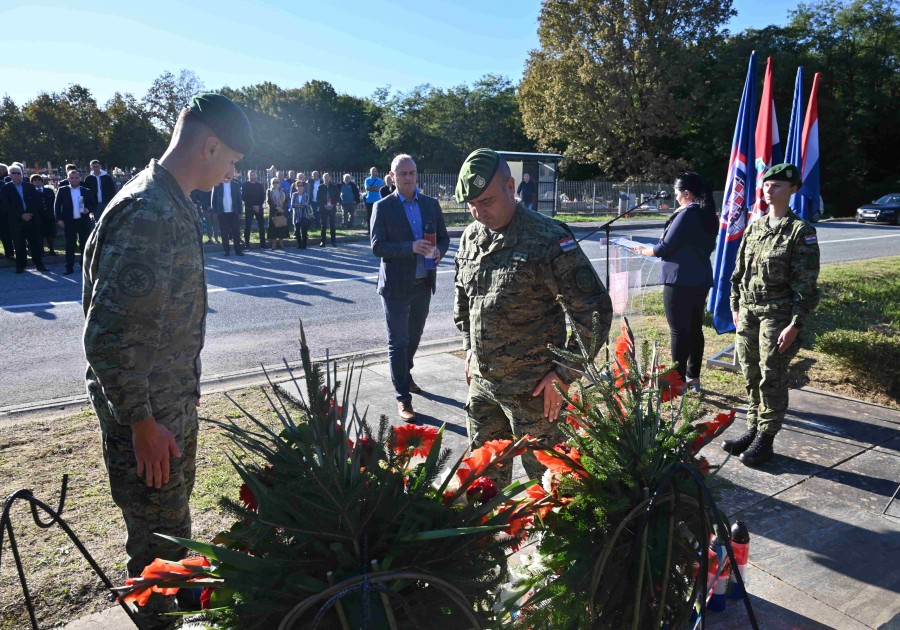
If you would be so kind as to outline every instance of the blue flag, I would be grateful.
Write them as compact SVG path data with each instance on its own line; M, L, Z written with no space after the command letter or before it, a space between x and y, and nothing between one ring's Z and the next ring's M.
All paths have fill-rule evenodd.
M713 270L714 281L706 309L713 314L714 327L720 335L735 330L730 306L731 278L735 265L736 256L747 222L749 208L753 205L755 193L754 147L755 119L755 96L757 71L755 50L751 55L737 118L726 182Z
M789 127L785 157L785 162L792 164L802 171L802 145L801 141L803 121L803 67L798 67L795 84ZM790 204L793 211L799 214L799 200L797 195L792 195Z

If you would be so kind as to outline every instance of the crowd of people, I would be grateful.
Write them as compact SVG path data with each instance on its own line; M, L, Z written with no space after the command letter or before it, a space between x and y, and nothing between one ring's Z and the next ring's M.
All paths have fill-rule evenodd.
M197 189L191 192L190 197L200 215L207 243L222 243L225 255L230 256L233 243L235 254L240 256L249 248L253 227L258 231L260 249L284 250L286 241L293 235L298 249L308 248L310 231L319 232L319 246L336 245L336 231L339 226L348 229L370 226L373 204L394 192L396 187L390 174L382 180L377 167L372 166L362 192L351 174L344 174L339 181L328 172L311 171L308 177L303 171L267 169L262 183L259 171L249 170L246 182L237 175L229 176L215 186L211 193ZM356 214L360 204L365 204L366 212L365 224ZM243 214L243 233L240 227Z
M96 222L118 190L117 184L98 160L91 160L89 173L84 177L74 164L66 164L66 179L60 182L55 190L49 186L46 178L37 173L25 180L25 166L17 161L9 165L0 163L0 235L6 259L15 260L15 274L25 273L29 254L37 271L48 272L43 260L47 246L46 254L56 255L55 244L58 233L63 233L65 242L65 275L74 274L76 252L83 253L86 240Z
M344 174L339 183L330 173L282 171L272 167L265 172L266 183L260 182L258 171L250 170L245 181L235 172L218 183L211 192L194 189L189 196L198 213L207 243L222 243L224 255L241 255L249 248L253 229L257 229L260 247L283 251L292 234L299 249L308 248L310 231L321 232L319 246L336 245L336 228L368 227L374 203L396 190L390 174L381 179L377 167L372 167L362 192L351 174ZM27 178L25 166L17 161L9 165L0 162L0 239L7 259L15 262L15 274L25 273L30 255L32 265L40 272L48 272L44 256L57 256L56 243L59 234L64 237L65 275L74 274L88 237L109 203L122 186L104 168L103 162L94 159L86 176L73 164L65 165L66 177L53 186L47 176L36 173ZM366 207L365 223L356 215L361 203ZM142 171L133 168L131 179Z

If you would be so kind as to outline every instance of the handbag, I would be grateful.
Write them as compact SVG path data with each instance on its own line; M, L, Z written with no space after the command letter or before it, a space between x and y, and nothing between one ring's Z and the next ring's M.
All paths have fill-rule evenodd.
M271 219L271 224L276 228L280 228L287 227L288 222L287 217L283 214L275 214Z

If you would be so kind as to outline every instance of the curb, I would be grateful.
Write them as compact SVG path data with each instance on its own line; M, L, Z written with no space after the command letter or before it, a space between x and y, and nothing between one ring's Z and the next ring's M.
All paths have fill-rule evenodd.
M252 369L220 374L201 378L201 391L202 395L219 393L267 384L270 379L273 383L291 380L291 370L298 379L304 376L300 359L287 362L288 369L284 364L264 366ZM84 407L90 403L87 394L52 399L26 405L19 405L0 408L0 427L39 419L50 420ZM388 347L379 347L359 353L348 353L324 357L313 358L313 363L322 363L328 358L341 369L353 364L363 367L371 364L387 362ZM425 356L447 353L463 349L460 337L452 337L420 343L418 355Z

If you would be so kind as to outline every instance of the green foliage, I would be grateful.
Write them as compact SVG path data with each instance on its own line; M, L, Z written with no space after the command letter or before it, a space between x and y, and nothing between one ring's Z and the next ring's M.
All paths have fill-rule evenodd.
M440 172L455 172L468 154L476 148L485 146L514 151L531 151L535 146L525 135L516 98L516 88L507 78L489 74L476 81L471 87L465 84L446 89L425 85L419 86L408 92L390 95L386 87L379 90L374 94L379 113L373 137L378 147L387 155L408 153L430 170Z
M900 257L887 257L883 259L856 261L839 265L827 265L822 268L819 281L821 299L819 307L809 319L808 334L816 351L824 353L855 378L878 387L895 399L900 399L900 382L894 370L885 367L900 365L900 276L897 272Z
M250 429L233 422L218 422L235 445L230 460L243 482L240 503L223 498L220 506L235 517L234 525L209 543L178 539L179 543L211 560L211 567L140 580L134 587L142 590L159 583L168 586L210 586L216 608L203 615L221 628L269 628L290 620L308 624L324 605L326 627L336 626L338 608L353 628L364 626L364 610L371 609L374 627L386 627L392 614L400 628L420 627L426 619L432 627L458 628L461 618L484 625L491 616L492 593L507 579L506 556L520 539L496 533L509 529L523 503L511 499L529 486L516 482L488 499L465 498L472 482L491 466L506 465L526 440L508 444L489 466L450 490L462 460L449 466L449 451L441 448L443 430L407 425L393 430L383 415L376 431L349 406L354 370L348 369L346 389L340 390L336 370L312 364L304 336L300 344L307 392L299 402L271 401L281 426L274 428L243 410L238 401L230 399L252 421ZM362 592L364 578L389 589L385 594ZM337 593L341 602L324 604Z
M730 0L686 0L675 8L665 0L618 0L592 1L544 0L539 21L540 49L531 52L518 95L526 131L543 148L561 150L573 161L598 163L606 177L659 180L668 179L689 163L677 144L698 101L703 98L705 83L697 80L700 64L713 48L723 24L733 15Z
M683 627L691 611L695 584L691 569L712 530L712 515L689 471L697 464L692 447L697 431L691 423L697 409L682 402L667 407L661 403L671 394L657 366L656 349L647 344L637 354L627 319L617 344L614 364L597 368L585 352L578 364L590 386L569 398L572 409L569 423L561 426L568 437L569 457L576 457L585 473L560 475L550 481L564 506L545 515L540 549L541 565L521 586L537 590L521 611L527 627L578 629L585 628L658 628L664 621L671 627Z
M846 370L858 378L866 379L883 389L895 399L900 398L900 378L896 369L889 367L900 365L900 335L889 335L881 332L873 331L835 330L823 333L816 340L815 349L832 357Z

